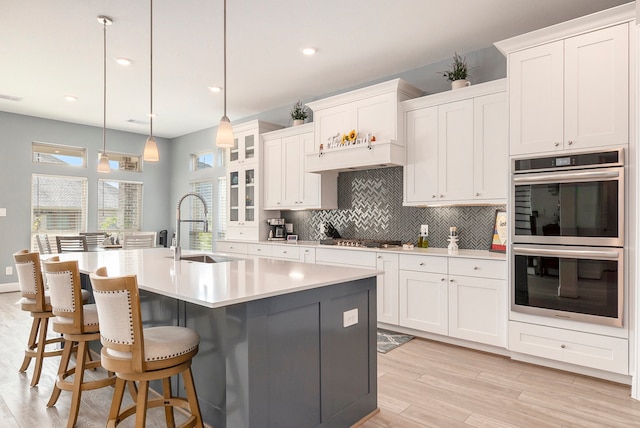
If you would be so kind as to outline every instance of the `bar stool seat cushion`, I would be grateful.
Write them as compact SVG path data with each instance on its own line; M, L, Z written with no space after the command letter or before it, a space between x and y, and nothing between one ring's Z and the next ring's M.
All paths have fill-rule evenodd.
M82 301L84 302L88 302L91 296L90 292L87 290L83 289L81 290L82 296ZM37 300L33 299L30 299L26 297L22 297L19 303L24 304L35 304ZM45 290L44 292L45 300L45 305L50 306L50 295L49 290Z
M197 348L200 340L199 335L194 331L187 328L175 326L160 326L158 327L151 327L143 329L144 335L144 360L148 362L165 360L177 357L191 352ZM128 352L122 352L106 348L102 349L109 355L116 358L128 359L132 359L132 354Z
M84 304L83 307L83 316L84 326L93 326L97 327L99 326L97 309L95 304ZM73 324L73 319L64 317L57 316L54 318L56 323L63 324ZM97 329L94 331L98 331Z

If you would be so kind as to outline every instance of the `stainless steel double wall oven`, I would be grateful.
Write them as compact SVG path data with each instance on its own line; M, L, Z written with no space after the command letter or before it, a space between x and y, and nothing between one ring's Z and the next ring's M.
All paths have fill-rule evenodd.
M511 227L512 287L511 307L513 311L622 327L624 300L624 214L625 210L624 149L613 149L606 151L575 153L543 157L514 159L512 163Z

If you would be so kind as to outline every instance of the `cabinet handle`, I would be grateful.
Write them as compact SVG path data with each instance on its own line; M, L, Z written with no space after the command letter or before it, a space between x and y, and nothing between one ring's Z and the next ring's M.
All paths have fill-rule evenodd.
M306 253L307 253L310 251L308 250L303 251Z
M474 266L473 270L479 270L479 267L478 266Z
M565 344L562 344L561 347L563 349L567 348L566 347Z
M258 252L262 251L260 250L262 249L257 249Z
M434 198L438 197L434 194L432 196L432 198L436 199Z
M442 194L441 193L439 197L442 198L445 196Z
M382 256L378 255L377 257L378 259L382 259Z
M559 142L555 142L554 145L556 147L557 147L561 144Z
M280 203L282 202L277 202L278 205L282 204Z
M285 249L283 252L282 250L282 254L286 254L287 252Z
M420 262L419 265L420 266L424 266L424 262Z
M452 279L448 280L452 283L455 281Z
M441 282L443 282L447 280L445 278L441 278Z
M573 143L573 141L569 140L568 143L568 145L572 145Z
M230 246L229 249L234 249L234 247L232 246Z
M480 196L480 194L481 193L477 192L475 194L476 197Z

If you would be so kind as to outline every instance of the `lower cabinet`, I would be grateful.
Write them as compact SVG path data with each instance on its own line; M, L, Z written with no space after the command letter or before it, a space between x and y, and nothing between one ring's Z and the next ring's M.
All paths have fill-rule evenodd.
M248 254L248 244L240 242L220 241L216 241L216 251L219 252L225 253Z
M399 325L423 331L500 347L506 347L507 304L506 291L506 265L504 261L458 258L460 257L401 256L399 279Z
M377 270L384 270L384 274L377 276L377 316L378 322L382 322L392 324L398 324L398 273L399 255L392 253L376 253Z
M627 339L607 336L558 328L511 321L509 325L509 347L510 351L602 370L627 375L629 371L629 347Z

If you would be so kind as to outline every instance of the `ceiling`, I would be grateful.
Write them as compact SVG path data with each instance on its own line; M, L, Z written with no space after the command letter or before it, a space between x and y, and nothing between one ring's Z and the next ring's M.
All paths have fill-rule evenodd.
M453 2L441 0L276 0L227 0L228 92L228 115L232 121L293 104L297 99L307 100L450 58L454 50L462 54L491 46L496 41L621 4L628 0L460 0ZM149 0L0 0L0 111L10 112L102 127L103 32L96 16L105 14L114 20L107 29L107 127L142 134L148 134L149 91ZM153 69L154 81L154 135L172 138L217 125L222 114L223 95L210 92L207 86L223 86L223 57L222 0L155 0L154 5ZM304 46L314 46L319 51L313 58L301 55ZM130 58L134 62L126 68L115 63L116 56ZM66 95L77 96L76 102L64 101ZM18 97L19 101L6 100L3 96Z

